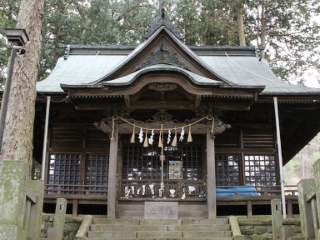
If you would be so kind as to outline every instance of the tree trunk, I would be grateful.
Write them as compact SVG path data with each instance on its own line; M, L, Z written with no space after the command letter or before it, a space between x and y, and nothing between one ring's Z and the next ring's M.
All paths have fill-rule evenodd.
M41 34L43 15L44 0L22 0L20 6L17 25L17 28L21 28L25 29L30 40L25 47L26 53L23 55L17 55L15 61L10 94L8 104L8 109L5 124L3 139L2 152L0 156L0 160L9 160L24 161L31 166L32 164L33 136L33 130L35 111L36 85L39 67L39 63L42 37Z
M240 46L246 46L244 30L243 15L243 10L240 6L238 9L238 26L239 42Z
M267 36L266 29L266 24L267 24L265 12L265 9L264 2L261 7L262 11L261 9L261 33L260 37L261 41L260 46L265 46L266 44L266 34ZM265 56L265 52L266 51L262 50L260 52L261 57L264 58Z

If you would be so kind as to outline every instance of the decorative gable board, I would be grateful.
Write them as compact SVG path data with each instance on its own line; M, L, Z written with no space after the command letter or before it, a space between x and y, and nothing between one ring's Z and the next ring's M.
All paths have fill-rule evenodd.
M108 81L126 76L131 74L146 67L161 64L165 64L171 66L175 66L184 69L201 76L225 83L227 83L227 81L213 72L202 60L185 45L170 32L165 27L161 27L152 37L138 47L111 72L103 78L99 80L99 82Z

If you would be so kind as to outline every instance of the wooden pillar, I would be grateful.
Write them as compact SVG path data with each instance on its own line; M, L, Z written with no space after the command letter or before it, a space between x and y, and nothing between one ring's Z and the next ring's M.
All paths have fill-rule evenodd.
M78 214L78 200L77 199L73 199L72 204L72 216L77 216Z
M210 129L208 129L207 134L207 184L207 196L208 214L208 218L211 219L216 218L217 214L216 213L216 187L215 166L215 151L214 138L211 136Z
M253 213L252 202L250 199L248 202L247 200L247 216L248 218L252 218L253 217Z
M293 218L293 213L292 200L290 199L288 200L287 201L287 217L292 218Z
M109 163L108 184L108 218L115 218L116 195L116 181L117 167L118 137L118 127L116 126L114 130L114 133L113 138L115 139L110 139L110 146Z

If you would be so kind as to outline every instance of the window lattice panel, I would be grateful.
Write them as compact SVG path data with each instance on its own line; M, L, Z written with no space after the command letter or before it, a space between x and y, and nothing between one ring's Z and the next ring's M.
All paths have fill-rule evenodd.
M183 179L190 180L201 180L202 178L202 160L201 153L202 155L201 148L198 146L190 146L186 145L182 147L183 165Z
M148 148L144 148L140 145L127 145L124 152L123 173L123 178L129 180L161 180L161 162L159 159L160 153L161 155L160 149L156 146L149 146ZM168 168L167 161L164 161L164 170L163 168L164 175L164 179L167 179L167 174Z
M62 194L78 194L78 192L73 190L79 189L78 188L80 176L80 154L50 154L49 180L49 184L50 184L49 188L54 189L60 189Z
M85 185L89 185L86 189L86 190L90 190L90 194L93 195L106 195L108 174L107 176L108 170L108 155L104 154L88 154L86 157L86 172Z
M216 178L216 182L217 186L239 186L239 160L238 155L216 155L215 164Z
M251 184L257 186L271 186L276 185L276 165L274 156L270 155L259 155L261 156L253 155L246 155L245 158L245 183L247 184Z
M141 144L137 145L133 144L124 145L123 166L123 179L132 180L161 180L161 161L158 159L161 154L161 149L156 145L149 145L149 148L144 148ZM201 147L197 145L186 144L178 147L164 146L164 154L166 158L163 169L164 177L165 181L169 179L169 162L176 161L182 164L182 178L188 180L202 180L202 154ZM154 143L158 143L156 139Z

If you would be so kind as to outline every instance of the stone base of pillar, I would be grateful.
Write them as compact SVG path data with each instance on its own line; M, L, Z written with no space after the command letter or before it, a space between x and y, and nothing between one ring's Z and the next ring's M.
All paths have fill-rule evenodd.
M10 224L0 224L0 239L17 240L21 240L26 239L26 235L24 230L22 230L19 226Z
M20 240L30 238L40 237L41 219L43 199L43 193L44 189L42 183L38 181L33 181L29 180L29 167L25 162L19 161L3 161L0 167L0 239Z

